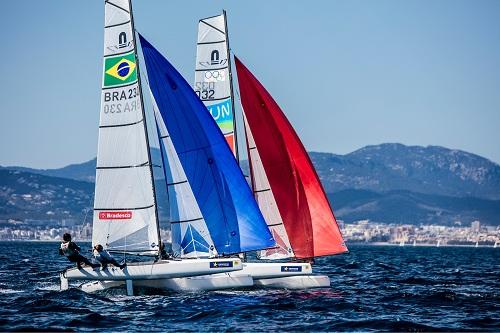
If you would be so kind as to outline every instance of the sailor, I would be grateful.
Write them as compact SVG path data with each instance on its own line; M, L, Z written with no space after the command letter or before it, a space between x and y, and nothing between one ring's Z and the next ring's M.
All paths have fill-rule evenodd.
M214 245L210 245L209 250L209 258L213 258L216 257L217 253L215 249Z
M108 264L111 264L120 268L120 269L124 269L126 267L126 263L120 264L110 255L108 251L104 250L103 246L99 244L98 244L94 246L93 254L96 259L96 260L100 262L102 266L102 270L106 268Z
M165 248L165 244L162 242L161 241L159 248L159 255L156 260L157 262L160 258L162 260L166 260L171 259L170 255L167 252Z
M99 265L91 263L86 257L82 256L79 252L81 250L79 246L75 243L71 241L71 236L68 232L63 235L63 241L60 246L59 250L59 254L67 257L69 261L77 263L77 267L80 269L82 268L81 263L93 267L91 268L99 267Z

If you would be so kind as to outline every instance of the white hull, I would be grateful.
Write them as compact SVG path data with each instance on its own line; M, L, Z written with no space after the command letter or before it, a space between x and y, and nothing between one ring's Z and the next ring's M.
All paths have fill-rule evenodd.
M253 286L255 279L270 278L281 278L306 275L312 274L312 269L310 263L304 263L290 262L286 263L272 262L265 262L261 263L243 263L243 269L241 270L227 273L207 275L192 277L172 279L166 279L146 281L138 281L134 284L156 288L180 291L220 290L222 289L241 288ZM301 289L299 287L294 289Z
M220 274L216 274L193 277L144 281L136 281L134 285L146 286L155 288L179 291L221 290L223 289L240 288L254 286L254 279L277 278L282 278L307 275L312 274L312 266L308 263L304 263L290 262L286 263L272 262L264 262L260 263L243 263L243 270ZM292 289L299 289L304 285L311 285L314 287L322 287L317 284L310 282L310 283L303 282ZM290 280L287 285L292 285L294 281Z
M135 285L138 286L149 287L158 289L178 291L203 291L218 290L249 287L253 286L253 280L251 276L247 274L240 274L222 273L220 274L192 277L168 279L150 280L142 280L136 281Z
M117 287L125 286L125 282L123 281L93 281L82 284L80 287L84 292L90 293L105 290L110 288Z
M166 279L148 280L134 280L134 287L145 287L163 290L176 291L203 291L218 290L249 287L253 286L253 280L251 276L242 274L242 275L233 276L228 273L223 273L219 274L193 277ZM83 291L90 293L105 290L109 288L120 287L125 287L125 281L91 281L80 286Z
M308 275L312 274L312 269L311 264L307 263L293 262L247 262L243 264L243 269L236 274L247 274L251 275L255 279L261 279L282 277L291 276L304 275Z
M301 276L292 276L276 278L262 279L254 279L254 285L258 287L270 288L293 289L298 289L321 288L330 287L330 280L328 276L324 275L305 275Z
M101 281L118 280L142 280L168 278L176 278L228 272L243 269L240 258L219 258L217 259L195 259L177 260L162 260L157 262L137 263L130 263L123 270L117 267L109 266L104 270L100 268L93 269L90 267L85 267L81 269L73 268L62 273L62 278L69 280L97 280Z
M271 288L301 289L327 287L331 285L328 276L316 275L312 275L312 266L308 263L301 263L293 262L283 263L265 262L263 263L243 263L242 270L225 273L187 277L175 278L149 279L140 279L134 280L134 286L147 287L165 290L182 291L203 291L251 287L252 285ZM124 281L101 281L97 282L90 282L82 285L82 291L91 292L102 290L113 287L124 286Z

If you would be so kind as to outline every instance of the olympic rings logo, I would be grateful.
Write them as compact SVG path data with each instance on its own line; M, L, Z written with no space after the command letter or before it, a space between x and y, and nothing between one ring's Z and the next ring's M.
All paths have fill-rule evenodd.
M225 81L225 72L222 70L213 70L211 71L207 71L204 73L204 77L206 82L210 82Z

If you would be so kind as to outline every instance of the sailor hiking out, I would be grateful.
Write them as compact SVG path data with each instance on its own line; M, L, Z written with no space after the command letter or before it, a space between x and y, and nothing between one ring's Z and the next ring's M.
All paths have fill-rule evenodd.
M71 236L68 232L63 235L63 241L60 246L59 250L59 254L67 257L70 262L76 262L79 269L82 268L82 263L83 263L94 268L100 266L97 264L93 264L85 257L80 254L81 249L77 244L71 241Z
M116 261L109 253L108 251L104 250L103 246L100 244L96 244L94 248L93 252L95 259L101 263L103 269L107 268L107 264L111 264L122 269L126 268L126 263L121 264Z

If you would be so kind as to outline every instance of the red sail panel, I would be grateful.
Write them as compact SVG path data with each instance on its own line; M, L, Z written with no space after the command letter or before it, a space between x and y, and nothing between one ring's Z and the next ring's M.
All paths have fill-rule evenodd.
M280 108L269 93L248 69L235 57L240 92L243 109L249 124L280 213L293 250L297 258L307 258L342 253L347 251L334 215L320 181L305 149L295 131Z

